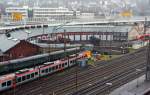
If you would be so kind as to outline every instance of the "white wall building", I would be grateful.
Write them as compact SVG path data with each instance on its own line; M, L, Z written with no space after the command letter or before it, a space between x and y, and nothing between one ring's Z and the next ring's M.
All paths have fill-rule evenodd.
M34 17L37 18L66 18L70 17L71 18L75 16L79 16L80 14L80 12L78 11L71 11L67 8L61 8L63 7L57 8L43 8L35 7L37 8L33 8L34 12Z
M25 18L29 18L29 15L32 15L32 12L29 13L29 10L32 10L33 12L33 17L30 16L30 18L35 18L33 19L37 18L41 18L52 19L50 18L57 19L62 19L62 18L64 19L69 18L73 18L80 15L80 11L71 11L67 8L61 8L63 7L57 8L45 8L35 7L31 8L27 7L8 7L10 8L6 8L6 12L7 16L10 16L11 18L12 14L12 13L17 12L21 13Z
M94 13L82 13L80 17L79 15L79 18L84 19L91 19L95 17Z

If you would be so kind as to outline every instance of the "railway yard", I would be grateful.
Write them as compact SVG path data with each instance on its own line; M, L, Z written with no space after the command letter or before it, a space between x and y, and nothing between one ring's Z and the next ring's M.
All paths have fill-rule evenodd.
M114 59L107 61L97 62L95 66L89 66L86 68L80 68L76 66L68 69L45 77L39 78L38 79L28 83L23 84L25 85L20 85L15 88L1 93L1 95L104 95L117 88L124 84L128 83L128 82L137 78L144 74L145 70L146 60L146 48L142 48L138 50L136 50L136 51ZM141 69L141 72L137 72L136 69Z
M0 0L0 95L150 95L150 15L150 0L145 0L144 2L141 0Z

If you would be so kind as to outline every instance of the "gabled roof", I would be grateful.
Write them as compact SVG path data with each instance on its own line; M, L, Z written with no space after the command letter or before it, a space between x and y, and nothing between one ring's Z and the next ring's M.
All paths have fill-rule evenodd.
M3 53L0 49L0 56L3 56Z
M3 53L7 51L8 50L13 47L20 42L20 41L14 38L9 37L9 38L4 35L6 34L2 34L1 36L0 34L0 51Z

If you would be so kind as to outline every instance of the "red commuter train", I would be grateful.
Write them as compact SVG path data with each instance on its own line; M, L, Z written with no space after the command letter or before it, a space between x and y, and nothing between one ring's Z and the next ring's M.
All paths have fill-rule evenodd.
M144 34L142 35L138 36L135 38L141 40L146 41L150 40L150 34Z
M71 67L76 64L76 60L85 58L87 56L83 53L80 53L78 54L71 55L67 58L58 60L51 62L47 62L42 65L32 68L29 68L17 71L17 72L1 76L0 77L0 91L2 91L6 90L10 88L12 88L18 85L21 85L22 84L38 78L39 77L45 76L49 74L51 74L58 71Z

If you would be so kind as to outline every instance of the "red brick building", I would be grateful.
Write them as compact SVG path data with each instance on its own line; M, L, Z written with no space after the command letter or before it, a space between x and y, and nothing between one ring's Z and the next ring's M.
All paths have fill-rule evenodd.
M31 43L24 40L22 40L18 42L14 42L17 43L12 45L14 46L9 45L12 46L3 52L4 51L0 51L2 52L0 56L0 61L4 61L12 59L16 59L30 56L38 54L40 51L40 47L36 45Z

